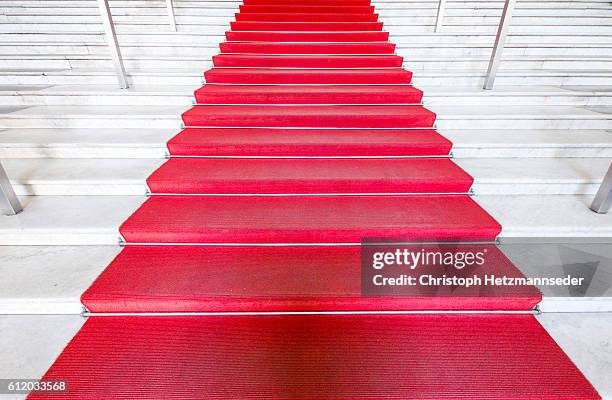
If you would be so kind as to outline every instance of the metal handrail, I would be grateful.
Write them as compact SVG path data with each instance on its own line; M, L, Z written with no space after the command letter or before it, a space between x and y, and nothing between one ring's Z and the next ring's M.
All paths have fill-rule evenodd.
M495 41L491 55L483 88L488 90L492 89L501 60L503 51L507 37L513 12L516 4L516 0L506 0L504 6Z
M493 88L494 83L499 65L501 61L503 51L507 37L513 12L516 4L516 0L505 0L504 6L497 32L495 41L489 62L484 84L483 88L489 90ZM435 28L435 32L439 32L443 25L444 13L446 5L446 0L439 0Z
M597 213L603 214L607 213L610 209L612 204L612 162L604 178L592 203L590 209Z
M166 5L168 13L170 29L171 31L175 32L177 31L176 22L173 4L173 0L166 0Z
M22 206L17 197L11 184L7 174L0 162L0 207L4 215L13 215L17 214L23 210Z
M440 0L438 6L437 15L436 17L435 32L439 32L441 30L443 23L445 8L446 4L446 0Z
M98 0L98 6L104 27L106 40L108 44L112 60L116 71L119 87L124 89L129 87L126 72L124 66L122 57L118 42L110 8L107 0Z

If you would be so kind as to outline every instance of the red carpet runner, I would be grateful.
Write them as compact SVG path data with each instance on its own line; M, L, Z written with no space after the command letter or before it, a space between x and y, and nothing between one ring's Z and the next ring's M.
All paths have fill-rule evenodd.
M500 225L467 194L473 179L448 158L451 143L433 129L435 114L421 105L422 92L411 85L412 74L404 69L368 0L269 0L246 0L213 61L215 67L205 73L207 84L194 93L198 104L182 115L187 127L167 144L172 157L146 181L153 195L119 228L128 245L81 298L92 313L117 313L114 317L92 316L44 377L68 380L68 392L60 394L33 393L30 397L110 398L301 399L407 398L590 399L599 396L532 315L459 314L397 315L306 315L132 316L125 313L193 312L432 311L530 311L541 299L538 290L527 286L461 289L438 288L435 293L409 289L398 296L372 297L361 295L360 242L365 238L492 242L501 231ZM522 276L521 272L492 245L486 263L464 274Z

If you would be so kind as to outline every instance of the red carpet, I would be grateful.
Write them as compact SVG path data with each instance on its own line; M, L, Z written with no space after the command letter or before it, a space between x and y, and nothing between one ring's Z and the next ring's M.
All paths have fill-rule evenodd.
M367 31L359 32L274 32L248 31L228 31L225 38L229 41L237 41L280 42L386 42L389 36L388 32Z
M372 14L374 11L374 7L369 5L365 6L345 5L338 6L336 5L318 5L314 6L310 5L274 5L247 4L241 5L239 7L241 13L331 13L354 14Z
M396 46L389 43L326 43L280 43L260 42L230 43L226 42L221 44L220 48L223 53L249 53L272 54L386 54L393 53Z
M433 126L436 115L422 106L410 105L377 105L373 106L357 105L339 105L277 106L273 107L256 105L244 106L203 105L194 107L183 114L182 118L186 126L197 127L211 126L222 127L293 127L316 128L429 128Z
M253 21L266 22L376 22L378 19L378 15L369 13L359 14L322 13L306 12L302 13L238 13L235 15L236 21Z
M395 55L265 55L239 54L222 54L213 57L213 65L216 67L255 67L278 68L381 68L402 67L403 58Z
M364 238L399 238L417 240L477 240L492 241L500 232L501 226L467 195L423 195L419 196L197 196L152 196L121 226L120 231L127 242L140 243L359 243Z
M397 295L382 297L361 296L360 250L357 246L322 247L300 246L284 246L267 248L242 246L232 247L202 246L129 246L118 256L82 297L83 304L92 312L158 312L162 311L199 312L304 311L345 311L366 310L377 311L400 310L529 310L539 302L541 297L537 289L531 286L475 286L463 288L442 287L434 288L420 286L406 288ZM524 277L494 245L465 247L488 250L485 265L465 269L456 276L505 275L509 277ZM433 268L427 272L440 275L447 272L443 268ZM160 271L164 271L164 279L159 278Z
M410 86L400 85L388 85L382 86L364 85L249 85L206 85L195 91L195 97L198 104L325 104L420 104L423 92Z
M333 156L444 156L448 155L451 148L451 142L432 129L414 130L361 130L321 129L317 130L250 128L235 129L221 128L186 128L168 142L169 153L176 156L276 156L280 157Z
M148 178L147 183L152 193L171 194L285 194L348 193L440 193L447 192L466 193L472 185L473 178L447 158L350 159L229 159L193 158L188 159L174 158L163 165Z
M45 379L67 379L69 390L63 394L49 394L48 398L99 399L133 398L282 399L595 399L599 395L532 315L452 314L444 311L530 311L542 298L537 289L529 285L421 285L392 288L384 297L370 281L372 246L357 246L364 240L476 241L461 250L488 249L484 263L460 269L450 265L426 265L405 274L429 273L434 278L450 274L461 278L493 276L523 277L520 271L491 243L501 233L501 226L467 194L474 179L449 159L451 144L434 129L436 114L420 105L423 93L411 85L412 73L402 69L402 63L368 0L246 0L213 61L214 68L204 73L207 85L195 91L197 104L182 115L186 127L167 143L171 158L147 180L152 195L119 229L128 245L83 295L82 302L93 313L118 313L115 317L92 316L46 374ZM144 312L342 312L346 315L126 316ZM361 311L437 311L441 314L413 315L357 314ZM30 398L47 398L38 392Z
M230 22L232 31L275 31L273 32L292 31L296 32L305 31L317 31L321 32L332 31L341 31L345 32L356 31L381 31L383 24L380 22L295 22L267 22L245 21Z
M214 68L204 73L207 83L244 84L342 84L358 84L381 85L396 84L403 85L410 84L412 76L410 72L399 68L379 69L294 69L238 68Z
M535 319L528 315L415 315L411 316L359 315L306 316L142 317L91 317L46 375L45 379L66 379L70 398L112 399L323 399L593 399L599 396ZM63 396L38 394L31 399L58 398Z

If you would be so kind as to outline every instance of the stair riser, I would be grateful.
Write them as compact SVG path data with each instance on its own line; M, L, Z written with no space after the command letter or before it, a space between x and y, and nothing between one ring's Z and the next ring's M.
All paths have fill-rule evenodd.
M576 17L542 16L513 16L513 23L517 26L544 26L548 25L561 26L581 26L585 27L610 24L610 16L605 17L595 16ZM3 20L9 23L59 23L100 24L100 15L61 15L61 10L55 15L4 15ZM211 24L213 25L228 24L238 10L232 9L211 9L207 15L176 15L176 24L195 25ZM435 14L431 16L415 16L413 12L407 10L403 13L398 10L377 10L381 20L387 25L435 25ZM278 13L237 13L237 21L310 21L309 17L305 17L306 13L302 14ZM451 16L444 17L444 24L448 26L458 25L487 26L493 29L499 20L499 16ZM139 25L168 23L167 13L159 15L113 15L113 21L118 24L126 24ZM320 21L375 21L378 15L370 16L366 14L331 14L317 14L322 16ZM279 15L275 19L274 15Z
M138 106L159 105L182 106L187 108L193 104L193 96L186 94L183 96L170 96L166 95L156 96L145 95L139 96L102 95L76 95L72 94L58 95L31 95L27 94L13 95L0 95L0 102L5 105L12 106L26 105L24 106L49 105L57 106L68 105L99 106L111 106L115 105Z
M134 147L117 147L113 148L95 147L68 146L64 147L60 145L40 147L6 147L0 142L0 158L71 158L86 159L90 158L129 159L161 159L167 156L167 149L164 143L159 143L157 147L152 148Z
M544 25L528 26L512 25L509 30L509 35L550 35L554 34L563 35L608 35L612 34L612 28L604 25L586 26L577 25L567 26ZM434 24L428 25L406 25L405 22L389 19L381 19L385 26L386 30L392 31L394 35L402 35L416 33L432 33L434 29ZM472 34L482 34L495 35L497 31L496 26L490 25L468 24L464 25L450 24L445 24L442 29L442 33L447 34L464 34L469 31Z
M481 34L467 35L465 33L456 35L434 34L433 33L416 35L414 34L397 35L394 28L389 39L390 42L395 43L399 47L414 46L412 45L423 46L432 45L437 47L445 44L460 45L461 47L478 46L493 46L496 35ZM559 34L557 35L512 35L508 36L506 42L507 48L531 45L553 44L557 45L564 46L569 42L579 45L591 45L595 46L601 44L612 45L612 37L605 35L567 35Z
M495 84L500 85L591 85L612 85L612 76L603 77L589 76L527 76L523 77L498 75L495 80ZM456 85L477 86L482 87L484 84L484 76L458 76L440 77L416 75L413 79L415 87L424 86L441 86Z
M0 102L6 106L66 105L82 105L101 106L124 105L135 106L158 105L184 106L187 108L193 104L193 96L186 94L182 96L174 95L144 96L92 95L88 96L68 94L64 95L33 95L29 94L5 95L0 95ZM501 105L568 106L612 106L612 96L605 97L541 96L462 96L426 95L423 101L426 106L430 107L451 105L459 102L463 105ZM387 97L356 99L350 96L346 98L335 98L331 100L327 98L305 100L295 104L419 104L421 99L411 98L393 98ZM208 97L198 100L199 103L218 104L261 104L263 100L259 98L214 98ZM296 102L291 98L276 96L265 101L271 100L277 104L292 104Z
M331 43L327 44L309 43L284 43L274 44L250 42L243 43L237 42L226 42L220 44L221 53L255 54L393 54L396 45L388 43L366 43L362 44L344 43Z
M523 119L498 119L490 120L485 117L477 119L446 120L441 115L436 122L436 127L440 129L468 129L476 127L479 129L504 129L511 126L515 129L610 129L611 120L600 120L573 118L564 120L554 119L529 120Z
M69 60L55 59L0 59L0 69L77 69L81 68L90 69L112 69L111 59L75 59ZM501 74L505 70L520 70L527 69L534 70L543 69L564 71L563 70L585 71L592 70L612 70L612 61L584 60L573 60L569 59L561 61L549 61L545 60L531 61L502 61L501 68ZM413 72L426 71L446 71L477 70L486 71L488 60L465 61L445 59L426 61L416 61L406 54L406 61L403 66ZM127 69L177 69L206 70L212 67L210 57L202 57L202 60L164 60L124 58L124 64ZM381 63L377 62L362 64L361 68L394 67L400 66L397 62L393 61ZM283 62L282 66L289 68L297 68L305 66L301 61L287 63ZM345 68L355 67L356 65L348 62L344 62L337 67ZM270 63L253 62L253 67L268 67ZM225 68L239 65L234 62L230 63L223 62ZM328 63L322 63L318 68L330 67ZM605 84L600 79L599 84Z
M16 33L89 32L103 34L103 29L100 23L91 23L87 24L79 23L49 23L45 20L34 23L28 20L19 23L0 24L0 33ZM541 35L560 35L564 36L585 35L598 35L603 36L612 34L612 28L603 24L589 25L569 25L565 26L547 25L513 25L510 29L510 35L527 34L536 36ZM116 30L119 35L134 33L144 35L152 33L169 33L168 20L160 19L158 23L152 23L140 25L130 25L117 23ZM469 31L472 35L481 34L492 36L496 34L496 25L482 25L471 23L463 25L446 23L442 31L444 35L456 33L462 35ZM381 20L385 23L386 30L393 32L393 36L417 33L433 33L433 22L428 25L406 25L405 21L398 21L390 18ZM178 30L183 34L192 32L200 34L204 31L214 35L222 35L231 28L226 20L205 24L177 24Z
M176 45L181 46L189 45L217 47L225 38L224 34L212 35L203 35L197 32L191 34L182 33L176 34L118 34L119 43L124 50L128 46L172 46ZM401 47L423 46L432 45L438 46L446 44L461 45L466 47L475 46L492 46L495 39L495 35L473 35L459 34L455 36L440 34L404 35L397 35L393 29L389 41ZM0 33L0 41L4 42L43 43L48 42L55 43L59 42L81 44L105 44L104 35L100 33L83 34L58 34L44 33L17 34L16 33ZM516 46L554 44L563 46L569 43L578 44L586 44L595 46L599 44L612 45L612 37L608 36L586 35L579 36L575 35L560 35L536 36L508 36L506 44ZM381 32L374 32L377 38ZM358 36L362 39L366 37Z
M612 70L612 61L588 60L571 60L571 59L555 61L551 60L540 60L532 61L526 60L522 61L519 57L516 61L502 60L500 67L501 71L506 70L542 70L540 69L565 71L570 70L576 71L589 70L602 70L607 71ZM489 63L489 59L475 60L456 60L444 59L428 61L416 61L410 58L409 53L403 54L400 51L399 55L405 56L404 67L414 72L431 70L440 71L448 71L477 70L486 71Z
M58 118L46 117L48 118L34 118L28 117L22 118L0 118L0 129L7 128L132 128L136 129L141 128L155 128L162 129L164 128L177 130L181 127L180 118L135 118L125 119L121 116L109 116L105 117L95 117L84 119Z
M607 3L605 0L599 1L549 1L545 2L531 1L525 1L518 6L519 9L545 9L570 8L574 9L605 8ZM94 4L84 2L80 0L26 0L22 1L8 0L2 3L4 7L26 7L47 8L70 7L82 9L95 8ZM407 3L396 0L376 0L371 3L377 8L391 8L402 7L418 9L436 9L438 1L412 1ZM185 1L175 3L176 9L196 7L237 7L244 2L235 0L207 1ZM501 1L496 2L484 1L454 1L448 3L447 10L459 8L476 9L501 9L503 5ZM123 8L138 9L153 7L164 10L163 2L154 3L144 0L130 0L126 1L116 0L111 3L111 8L114 12ZM310 4L307 2L298 2L289 1L284 4ZM280 4L273 2L272 4Z
M402 58L394 55L365 55L354 57L343 55L328 57L321 55L309 57L303 56L294 56L290 55L278 57L271 56L225 55L213 56L213 63L215 67L249 67L268 68L272 67L279 68L398 68L402 66Z
M162 128L177 129L181 126L179 120L172 118L162 119L134 118L126 119L121 116L109 116L105 117L82 119L60 118L33 118L29 117L19 118L0 118L0 128L105 128ZM578 117L571 119L555 119L555 118L534 120L524 119L488 119L484 116L476 119L446 120L443 115L436 120L436 126L441 129L468 129L476 127L480 129L504 129L511 126L515 129L610 129L610 120L582 119ZM201 121L206 125L200 125L191 121L186 126L234 126L255 127L259 126L312 127L318 125L313 120L306 126L306 122L300 123L270 125L266 125L264 120L253 121L253 126L237 122L231 123L229 121L212 123ZM347 127L347 120L337 121L339 127ZM415 127L407 122L405 126L396 125L388 127ZM426 123L418 126L422 128L432 126Z
M117 81L116 77L111 75L103 76L86 76L34 75L0 75L0 84L8 85L69 84L103 84L116 85ZM612 76L608 77L553 76L506 77L499 74L496 80L496 84L501 85L612 85ZM472 86L482 86L484 82L484 76L456 76L440 77L417 75L414 79L414 86L445 86L449 85ZM202 78L198 76L191 76L161 77L153 75L139 75L128 77L129 82L135 85L154 85L159 83L161 78L167 85L185 85L196 87L202 85Z
M434 95L430 94L425 96L423 101L426 107L447 106L455 104L469 105L496 106L509 106L514 105L519 106L523 105L546 106L612 106L612 96L590 97L592 96L558 96L520 95L514 96L510 95L490 96L483 95L479 96L454 96Z
M121 184L109 184L104 182L88 184L82 184L78 182L62 183L51 182L47 184L43 183L29 184L12 180L11 182L17 195L32 195L67 196L76 195L95 196L99 195L120 196L143 196L148 192L145 183ZM512 182L496 184L491 182L487 184L476 181L472 188L473 192L478 195L535 195L539 194L560 195L591 195L596 193L600 184L568 183L556 183L552 182L544 184L540 183L529 184L516 182ZM382 189L380 193L386 193Z
M256 48L247 43L231 42L221 47L223 53L270 54L392 54L395 50L390 46L383 46L379 45L352 49L333 45L325 46L302 45L309 47L304 49L296 49L295 44L271 49ZM0 56L6 57L16 55L32 56L37 55L43 56L61 54L66 55L68 59L78 56L94 55L108 57L109 50L105 43L98 44L52 45L42 43L25 46L21 44L7 45L0 45ZM123 57L176 57L181 58L188 54L196 54L200 57L208 58L219 53L219 47L215 45L162 46L157 44L150 46L143 46L123 45L121 49ZM600 56L608 54L612 59L612 47L603 48L599 46L584 48L539 47L535 46L505 47L504 56L518 59L522 56L537 57L547 57ZM486 46L462 47L435 47L402 45L397 47L396 52L412 59L416 57L477 57L486 58L490 56L491 48Z
M539 147L530 147L527 145L518 148L482 147L461 147L455 144L452 151L453 157L457 159L466 158L545 158L572 157L598 157L607 158L612 157L612 147L585 147L573 148L565 146L543 148Z
M85 75L68 75L64 76L60 75L4 75L0 75L0 84L7 85L18 85L59 84L63 85L74 84L92 84L117 85L117 78L112 75L99 75L95 76ZM162 79L165 84L197 87L202 84L202 78L199 76L187 76L161 77L153 75L144 75L142 76L132 76L128 77L128 82L133 85L157 85Z
M67 147L56 146L50 147L5 147L0 142L0 158L70 158L85 159L90 158L113 159L117 158L126 159L161 159L167 156L167 150L164 143L159 143L158 147L150 149L135 147L131 148L125 147L112 148L71 146ZM591 157L612 158L612 147L590 147L571 148L566 146L545 148L528 146L517 148L481 147L465 147L455 144L452 151L455 159L467 158L539 158L576 157Z
M571 6L566 3L558 8L548 3L528 7L519 4L512 15L519 17L551 17L555 18L564 17L610 17L611 13L609 9L604 6L583 7ZM63 14L76 17L85 16L96 16L100 13L95 6L82 7L57 5L53 7L38 6L34 7L25 5L17 6L3 4L2 10L8 15L20 15L24 14L42 16ZM174 7L176 17L203 16L226 16L233 17L234 13L239 11L239 7L243 2L204 2L200 4L195 4L191 6L177 3ZM416 6L412 3L377 3L374 10L382 16L411 16L418 12L420 17L436 17L437 8L434 3L429 6ZM500 17L502 10L500 4L469 6L449 2L445 10L445 17ZM141 16L148 16L167 17L167 11L165 6L158 3L147 7L126 6L120 7L110 5L114 17L124 16L128 17ZM365 6L351 6L352 10L347 9L346 13L369 12ZM291 9L281 8L269 12L297 12L298 5L290 4ZM244 8L242 12L263 12L260 10L248 11ZM26 6L28 11L23 11ZM330 12L327 8L324 12Z

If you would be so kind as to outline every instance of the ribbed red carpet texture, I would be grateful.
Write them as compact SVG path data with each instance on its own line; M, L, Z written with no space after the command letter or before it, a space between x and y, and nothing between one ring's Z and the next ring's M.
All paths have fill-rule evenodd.
M548 400L597 398L596 392L535 319L529 315L324 315L292 316L130 317L91 317L45 376L49 379L69 379L69 393L72 398L91 399L450 399L529 399ZM54 395L35 394L31 399L58 398Z
M501 232L501 225L468 194L474 179L449 158L451 143L434 129L436 115L421 104L423 92L412 86L412 73L406 70L368 0L245 0L210 70L204 73L207 84L194 92L197 104L181 115L186 127L167 144L171 158L146 180L153 195L119 228L127 246L84 294L81 301L92 313L115 313L119 316L92 316L43 378L68 380L68 392L59 394L32 393L31 398L130 399L558 399L594 399L599 395L532 315L448 314L443 311L530 311L542 298L533 286L407 287L385 296L364 293L361 244L365 239L413 241L470 241L489 249L486 263L457 272L458 276L524 276L492 243ZM258 315L134 316L129 313L254 313ZM264 315L271 312L345 312L337 315ZM356 312L438 311L443 314L393 315ZM450 271L440 266L428 272L440 277Z

